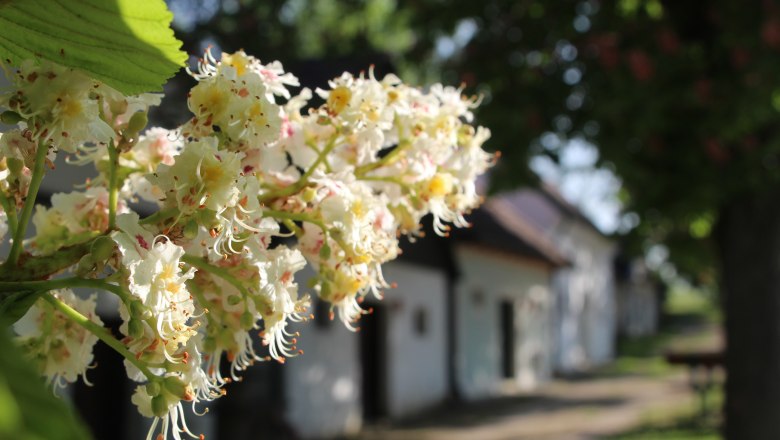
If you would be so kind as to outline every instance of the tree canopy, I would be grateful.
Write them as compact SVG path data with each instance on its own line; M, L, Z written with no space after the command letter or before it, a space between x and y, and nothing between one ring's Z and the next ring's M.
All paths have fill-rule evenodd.
M640 225L632 234L635 244L666 242L678 267L704 281L713 282L711 247L707 240L718 218L718 208L736 196L777 182L779 137L774 127L780 108L780 88L776 87L780 44L780 8L770 0L747 5L726 1L699 3L651 0L517 1L496 0L481 2L429 0L399 3L392 1L301 1L223 2L221 9L206 17L191 17L182 34L191 50L205 40L232 49L243 47L268 57L287 60L353 56L370 61L381 53L406 75L424 78L434 75L484 96L486 104L479 115L494 132L490 145L504 154L493 176L494 189L505 189L536 180L526 165L531 156L544 155L556 159L568 140L582 139L598 145L601 165L616 171L625 185L621 195L627 211L639 214ZM171 0L173 9L191 7L193 0Z

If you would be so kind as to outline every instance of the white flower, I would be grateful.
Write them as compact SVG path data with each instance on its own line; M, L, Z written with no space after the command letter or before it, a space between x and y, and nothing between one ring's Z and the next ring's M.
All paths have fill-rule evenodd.
M85 374L93 359L93 346L98 340L97 336L76 323L43 299L39 299L15 325L14 329L18 335L17 340L27 351L28 355L37 363L42 373L49 382L59 387L65 387L67 383L74 383L80 374L86 380ZM70 289L54 290L49 293L98 325L104 324L95 313L95 294L86 299L80 299Z
M218 149L217 138L209 137L200 140L187 143L172 165L160 164L155 175L149 177L150 181L160 187L166 198L166 205L176 207L183 213L190 214L201 208L207 208L217 213L222 212L226 207L235 205L238 200L239 192L236 183L241 173L241 161L243 154Z
M192 75L200 81L190 92L188 102L189 108L195 115L184 132L202 136L217 131L225 134L230 142L238 149L268 145L279 139L282 117L282 109L275 102L274 95L290 97L285 85L298 85L298 81L294 76L284 73L280 63L276 62L265 66L256 59L240 51L232 54L223 54L221 62L216 62L207 50L205 59L201 62L199 73Z
M78 71L48 62L37 64L32 61L25 61L13 77L15 88L0 99L0 104L16 112L28 120L28 127L32 132L34 139L44 141L73 154L84 142L106 143L115 136L114 131L100 116L97 88L107 87Z
M153 343L158 337L164 345L164 356L171 361L179 361L172 356L180 346L185 345L194 332L189 323L195 309L193 301L185 283L194 276L194 268L184 272L180 266L180 259L184 254L184 250L167 239L156 240L154 236L138 224L138 215L133 213L119 216L116 221L120 230L112 234L122 253L122 263L129 273L128 281L130 293L139 300L145 309L149 311L154 322L154 334L147 338Z
M192 438L198 438L187 426L181 401L182 397L171 394L163 384L168 377L152 385L138 385L131 397L131 402L135 404L140 414L146 417L154 418L146 439L150 440L159 427L159 433L156 439L161 440L167 440L169 431L175 440L182 440L181 432ZM154 396L150 394L149 388L154 388L158 393Z
M294 279L294 274L305 266L306 261L300 251L290 249L286 247L279 247L268 252L254 262L259 274L259 284L257 288L259 296L255 301L257 309L263 320L264 329L262 333L263 343L269 347L270 354L273 358L281 360L286 357L296 356L293 339L289 339L293 336L286 331L287 321L302 321L302 315L309 307L308 295L298 299L298 286Z
M122 169L130 171L121 190L123 196L129 199L136 195L145 200L159 205L164 200L165 195L160 188L149 181L148 175L156 170L159 165L173 165L176 157L183 148L183 140L181 135L178 131L155 127L146 131L144 135L141 135L137 143L126 153L120 156L119 163Z
M84 192L79 191L68 193L57 193L53 195L51 201L52 205L50 209L38 204L32 220L36 228L36 235L31 239L36 254L48 255L62 247L82 242L107 230L108 226L108 193L104 187L99 186L89 188ZM122 202L118 207L118 212L127 211L126 206Z

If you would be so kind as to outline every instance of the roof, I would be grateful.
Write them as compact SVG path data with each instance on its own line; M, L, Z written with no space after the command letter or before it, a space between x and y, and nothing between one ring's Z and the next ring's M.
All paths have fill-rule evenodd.
M546 238L543 232L524 219L522 216L516 215L509 201L500 196L496 196L487 200L482 207L472 212L469 219L473 227L465 230L453 231L454 239L480 244L487 247L540 261L554 267L569 265L569 261L557 249L553 243Z
M606 236L590 219L585 216L579 208L567 201L556 187L548 183L543 183L538 191L543 195L567 216L576 220L582 223L600 235L606 237Z

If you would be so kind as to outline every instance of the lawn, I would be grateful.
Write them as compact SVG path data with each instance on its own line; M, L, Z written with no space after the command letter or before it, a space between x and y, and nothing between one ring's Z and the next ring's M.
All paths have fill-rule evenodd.
M618 357L614 363L599 373L606 375L624 375L628 374L658 376L679 373L680 367L668 365L663 356L664 352L671 349L684 351L714 349L720 346L720 316L712 296L693 289L677 287L671 291L665 305L665 314L661 331L656 335L620 341L618 348ZM679 440L712 440L720 438L718 431L721 422L720 411L722 403L722 388L716 385L706 396L708 413L702 417L699 401L694 405L687 403L666 408L662 411L656 411L644 415L642 423L634 429L609 438L616 440L660 439ZM722 384L722 371L717 380Z

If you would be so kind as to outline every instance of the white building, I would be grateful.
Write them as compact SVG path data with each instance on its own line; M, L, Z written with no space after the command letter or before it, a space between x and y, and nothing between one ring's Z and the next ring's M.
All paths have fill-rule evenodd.
M474 227L456 238L455 252L459 276L456 283L456 369L458 390L463 398L471 399L520 390L529 390L549 379L552 374L554 325L553 298L550 281L554 269L565 264L565 260L543 236L527 222L515 215L503 197L497 197L487 201L483 207L471 217Z
M550 281L553 270L566 262L545 237L528 223L514 217L501 200L491 200L470 218L475 226L444 239L431 235L413 244L405 244L403 259L386 265L384 275L398 287L387 292L383 301L368 300L364 306L373 309L373 313L361 319L359 333L351 333L340 323L319 319L299 326L298 347L304 350L304 355L288 361L283 367L285 422L304 438L331 437L356 433L365 421L402 418L441 403L450 397L477 398L514 390L530 389L551 377L553 361L553 302ZM328 312L317 305L314 313L323 316Z
M539 190L528 189L515 192L507 197L507 203L512 206L515 214L521 216L543 231L570 262L571 266L558 270L553 277L555 296L556 329L554 338L556 351L554 363L556 372L571 373L608 362L613 359L617 329L615 287L613 272L613 263L616 251L615 244L605 236L573 206L568 203L551 186Z
M660 319L661 299L659 282L653 280L650 276L649 271L641 258L628 262L620 262L616 275L616 290L618 317L618 331L621 336L634 337L651 335L657 332Z
M365 420L404 417L442 402L448 394L445 296L447 292L447 276L442 270L401 262L392 262L385 266L385 277L397 284L397 288L387 292L384 301L368 300L364 306L373 309L372 314L361 318L358 333L348 331L341 322L318 318L313 322L297 325L295 329L302 333L297 346L304 350L304 355L290 360L283 366L285 419L302 438L332 437L357 433ZM327 316L327 306L318 306L315 314Z

